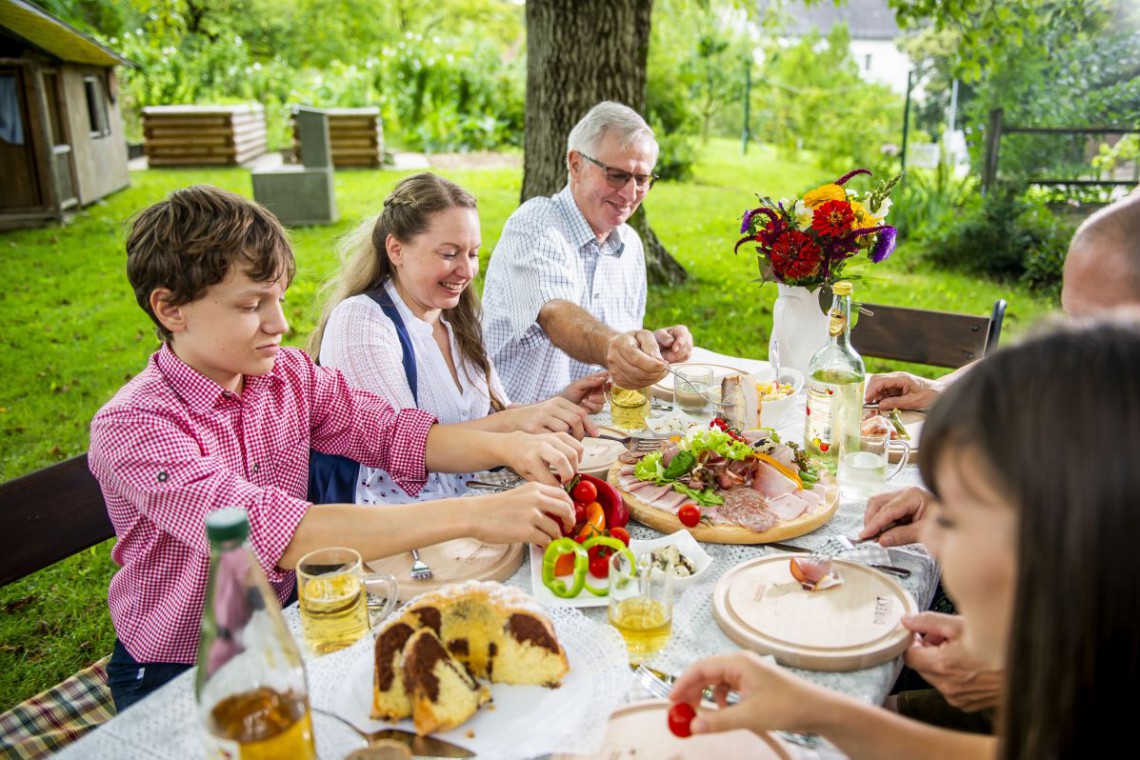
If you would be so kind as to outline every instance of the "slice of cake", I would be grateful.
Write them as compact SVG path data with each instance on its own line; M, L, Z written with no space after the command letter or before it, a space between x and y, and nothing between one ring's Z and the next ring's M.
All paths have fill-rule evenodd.
M404 685L410 700L413 721L418 734L423 735L438 731L447 731L463 723L474 714L478 707L492 699L489 690L473 678L463 664L450 655L431 628L423 628L414 633L405 646L402 673Z
M413 599L379 631L376 640L372 718L394 720L414 716L418 732L440 730L454 716L467 711L473 692L469 686L464 693L453 673L446 680L457 685L455 692L426 687L409 676L408 664L414 648L418 659L415 673L432 672L449 658L440 657L431 640L468 675L500 683L558 686L570 667L551 622L538 603L518 589L491 582L469 582L445 587ZM466 717L487 699L481 697ZM424 668L431 657L432 668L426 672ZM419 634L423 631L431 632L431 637Z

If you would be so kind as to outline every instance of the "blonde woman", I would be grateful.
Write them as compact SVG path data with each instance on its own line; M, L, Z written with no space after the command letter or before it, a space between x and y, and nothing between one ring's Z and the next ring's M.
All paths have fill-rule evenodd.
M604 375L593 375L575 382L553 399L530 405L512 407L482 342L479 300L470 286L479 270L480 228L475 198L454 183L428 172L400 180L376 218L367 220L341 242L342 269L309 348L323 365L339 368L351 384L378 393L398 409L414 406L432 413L444 424L462 423L486 431L567 432L578 438L596 432L586 415L602 407L601 386ZM383 470L361 467L356 484L357 503L400 503L411 499ZM444 498L463 494L466 476L433 473L417 500Z

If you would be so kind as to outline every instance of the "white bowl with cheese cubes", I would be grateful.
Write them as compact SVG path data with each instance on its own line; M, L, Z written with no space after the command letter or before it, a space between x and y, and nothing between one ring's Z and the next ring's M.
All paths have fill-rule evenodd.
M659 567L672 569L674 589L681 589L693 584L705 576L714 562L688 530L681 530L674 533L652 540L631 539L629 547L636 557L648 552Z
M761 404L761 424L766 427L770 427L781 420L795 405L796 399L804 387L805 379L803 373L792 367L782 367L780 380L757 383L757 391Z

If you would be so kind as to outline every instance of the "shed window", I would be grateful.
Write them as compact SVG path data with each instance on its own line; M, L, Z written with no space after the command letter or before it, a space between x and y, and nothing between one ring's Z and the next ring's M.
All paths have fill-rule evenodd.
M110 128L108 114L106 92L103 80L96 76L84 76L84 82L91 137L103 137L110 134Z

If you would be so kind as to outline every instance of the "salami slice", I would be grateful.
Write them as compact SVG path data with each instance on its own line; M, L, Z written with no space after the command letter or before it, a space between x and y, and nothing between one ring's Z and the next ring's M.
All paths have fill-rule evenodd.
M722 521L736 524L756 532L763 532L779 524L780 518L768 509L760 493L747 486L738 486L719 493L725 502L718 507L717 514Z

